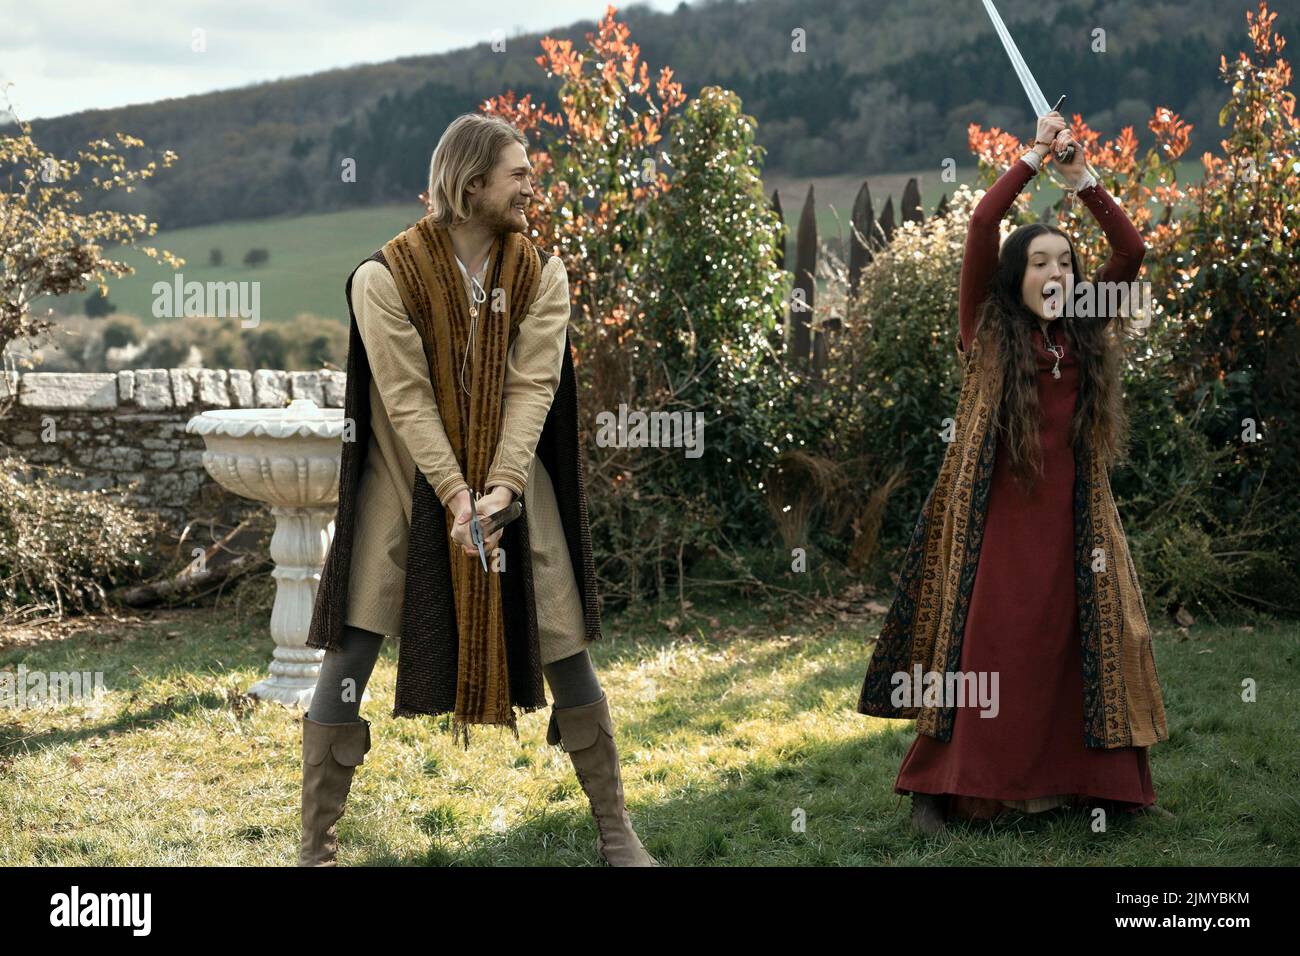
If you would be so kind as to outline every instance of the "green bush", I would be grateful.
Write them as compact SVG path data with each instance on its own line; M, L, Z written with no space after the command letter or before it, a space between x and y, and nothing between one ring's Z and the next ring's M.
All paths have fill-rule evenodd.
M128 315L115 315L106 320L103 330L102 342L105 349L112 348L120 348L141 342L145 337L145 330L142 322L134 316Z
M890 496L883 527L886 540L897 542L906 538L937 475L946 446L943 435L945 420L953 416L961 383L956 348L959 336L957 312L958 284L969 215L979 196L964 187L956 192L945 214L920 223L903 223L890 244L878 250L862 276L858 296L848 307L844 332L832 338L828 388L833 399L844 411L837 441L826 449L826 455L849 464L852 486L866 493L882 484L898 468L903 482Z
M697 495L718 515L725 533L751 541L764 512L763 480L782 447L805 437L796 411L799 380L775 356L768 342L780 319L787 278L774 261L781 222L765 195L760 177L763 149L755 144L755 124L733 92L708 86L680 112L670 129L674 176L670 190L652 210L644 308L646 332L659 351L647 370L669 399L669 406L702 410L705 421L706 454L698 460L680 460L668 488L672 496Z
M1198 617L1217 617L1300 608L1300 583L1274 542L1289 531L1279 515L1284 503L1269 498L1269 484L1255 481L1251 464L1234 445L1217 440L1213 423L1216 407L1207 394L1188 411L1177 389L1186 354L1184 329L1176 322L1154 323L1146 336L1133 344L1125 375L1125 401L1130 423L1128 460L1112 474L1112 485L1149 610L1185 608ZM1235 494L1223 495L1225 487L1235 488Z
M783 449L811 437L810 422L799 414L801 385L773 353L768 341L781 315L785 278L775 263L778 218L764 194L760 174L763 152L754 142L754 124L733 92L707 87L668 125L668 153L672 172L670 189L649 207L644 246L638 249L640 299L635 331L637 348L624 347L625 371L612 388L601 388L602 404L620 393L631 409L702 414L704 454L687 459L681 449L594 448L591 472L598 477L592 497L593 527L610 595L631 597L664 591L701 556L722 550L736 558L741 544L771 541L763 479Z

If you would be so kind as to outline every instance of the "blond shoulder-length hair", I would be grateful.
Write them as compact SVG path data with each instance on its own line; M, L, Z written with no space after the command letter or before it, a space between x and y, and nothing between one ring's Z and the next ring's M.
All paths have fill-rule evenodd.
M480 114L464 114L455 119L444 132L432 155L429 168L428 207L436 225L447 227L460 224L471 218L471 208L466 186L480 176L485 181L496 164L501 149L515 141L527 150L528 142L523 133L501 118Z

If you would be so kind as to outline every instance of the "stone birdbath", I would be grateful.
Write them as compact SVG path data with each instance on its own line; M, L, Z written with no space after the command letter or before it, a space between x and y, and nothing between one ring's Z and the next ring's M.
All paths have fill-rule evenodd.
M237 495L269 504L276 523L270 546L276 590L270 626L274 647L269 676L246 691L251 697L309 709L324 651L305 646L320 574L334 531L344 421L342 408L321 408L309 399L294 399L286 408L226 409L208 410L190 419L185 431L202 436L206 446L202 459L206 470L221 486Z

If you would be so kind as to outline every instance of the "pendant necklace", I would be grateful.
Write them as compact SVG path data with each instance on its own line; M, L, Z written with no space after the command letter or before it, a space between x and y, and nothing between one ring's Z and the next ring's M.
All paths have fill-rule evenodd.
M469 309L471 320L470 331L460 373L460 381L464 392L467 396L471 393L465 384L465 368L475 337L479 305L486 301L487 296L484 288L478 281L477 277L471 277L471 303Z
M1054 379L1061 379L1060 362L1064 355L1064 350L1063 346L1058 346L1053 340L1049 331L1044 328L1043 333L1047 349L1055 358L1055 364L1051 371Z

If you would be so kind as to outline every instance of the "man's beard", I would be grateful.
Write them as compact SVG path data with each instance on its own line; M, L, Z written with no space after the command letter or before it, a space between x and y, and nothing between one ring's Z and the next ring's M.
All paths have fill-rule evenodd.
M522 222L514 214L513 206L517 200L509 199L499 206L491 207L484 201L473 208L472 213L473 217L478 220L492 233L524 232L527 227L526 222Z

